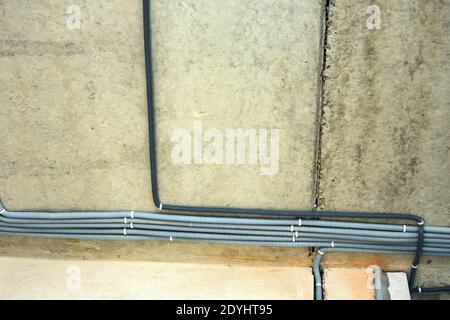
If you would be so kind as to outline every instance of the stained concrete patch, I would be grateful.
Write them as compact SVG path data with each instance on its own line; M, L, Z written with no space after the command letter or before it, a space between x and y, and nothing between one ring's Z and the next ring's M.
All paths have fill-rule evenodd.
M161 197L164 202L190 204L229 205L268 208L311 208L314 159L315 119L321 12L321 1L297 0L170 1L154 0L152 4L153 48L155 59L155 77L158 159ZM128 209L154 210L151 194L147 138L148 138L141 1L77 1L81 14L80 30L67 28L67 4L49 0L40 2L8 1L0 3L0 73L1 103L0 116L0 197L10 209L93 210ZM171 161L171 132L177 128L192 129L195 120L202 120L204 128L231 129L280 129L280 155L278 175L261 176L259 165L204 165L176 166Z
M128 262L106 261L98 261L31 259L0 257L0 299L7 299L306 299L311 300L313 296L313 280L310 268L278 267L260 267L216 265L207 265L188 263Z
M329 269L328 268L324 270L323 282L324 296L325 300L375 300L375 290L371 287L369 285L372 279L371 274L368 270L364 269L335 268Z
M388 288L391 301L392 300L411 300L409 287L408 286L408 280L406 274L401 272L388 272L387 275L389 283L389 287Z
M332 2L328 33L327 66L323 115L320 194L319 205L326 209L386 212L410 212L422 215L429 224L450 225L450 163L449 159L450 141L450 106L448 96L450 89L450 63L448 58L450 25L449 15L450 5L449 1L434 1L408 0L396 1L382 0L376 2L381 10L381 29L367 30L366 21L370 15L366 13L373 1L338 0Z
M67 4L59 1L42 1L38 2L20 1L3 1L0 5L0 38L2 45L0 56L0 89L0 137L0 199L8 206L15 209L36 209L65 210L151 208L148 166L147 126L146 115L141 1L77 1L81 14L81 28L72 30L67 27Z

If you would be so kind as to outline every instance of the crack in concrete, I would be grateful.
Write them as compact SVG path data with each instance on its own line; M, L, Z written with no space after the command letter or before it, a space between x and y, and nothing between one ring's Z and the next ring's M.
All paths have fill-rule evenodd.
M322 12L321 21L322 19L320 38L320 45L319 66L317 83L317 116L316 121L315 154L315 162L313 170L313 177L312 208L314 211L318 211L320 204L319 205L320 191L320 181L321 159L322 132L323 126L323 114L325 95L324 88L325 81L326 79L325 72L327 64L327 49L330 13L330 7L334 5L334 0L322 0Z

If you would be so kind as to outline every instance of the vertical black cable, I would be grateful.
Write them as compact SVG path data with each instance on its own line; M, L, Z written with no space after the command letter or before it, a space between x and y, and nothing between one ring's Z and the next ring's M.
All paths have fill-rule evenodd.
M149 142L150 162L152 196L154 204L158 208L160 205L158 190L157 170L155 134L154 104L154 100L152 60L151 28L151 21L150 16L151 12L150 3L148 0L143 0L143 17L144 39L145 62L146 78L147 103L148 117Z

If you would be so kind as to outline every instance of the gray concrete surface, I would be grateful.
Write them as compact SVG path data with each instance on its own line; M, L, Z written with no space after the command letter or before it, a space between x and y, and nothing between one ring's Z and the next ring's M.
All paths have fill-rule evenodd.
M186 1L154 1L153 12L154 17L155 79L158 157L161 199L162 203L247 207L293 208L311 209L312 202L317 84L319 61L321 1L252 0L248 1L190 0ZM226 129L280 129L279 154L280 163L278 174L270 176L260 175L260 165L174 165L170 160L171 145L170 138L174 129L187 129L193 131L194 121L202 121L204 131L215 128L225 133Z
M161 198L165 203L224 205L283 208L312 208L315 125L321 7L320 1L177 1L153 0L153 14L158 158ZM80 30L69 30L66 26L66 3L47 1L1 2L0 41L1 103L0 134L3 138L0 147L1 160L0 197L10 209L154 209L150 197L142 23L141 1L78 1L82 17ZM280 167L277 175L262 176L259 165L174 165L170 157L172 148L171 135L174 129L192 129L195 121L202 121L205 129L280 129Z
M0 80L0 135L2 139L0 146L0 197L5 204L14 209L42 209L65 210L137 208L152 209L149 179L146 112L144 79L141 1L76 1L81 10L81 29L69 30L65 24L69 16L65 10L70 3L56 1L2 1L0 5L0 72L2 76Z
M319 204L321 209L387 212L408 212L421 214L429 224L450 225L450 125L450 102L447 95L450 90L449 29L450 1L376 1L381 10L381 30L368 30L366 26L367 8L374 1L331 0L328 36L327 64L324 93ZM418 284L429 285L442 285L450 280L450 258L429 258L419 270ZM391 268L408 270L410 258L404 258L404 262L397 261ZM352 258L345 254L340 260L347 264ZM365 256L364 265L375 259Z
M328 34L327 65L323 113L320 196L319 206L326 209L346 210L364 210L382 212L408 212L421 214L429 224L450 225L450 167L449 155L450 143L450 102L447 95L450 90L449 25L450 1L376 1L381 10L382 25L380 30L368 30L366 26L367 8L373 1L334 0Z

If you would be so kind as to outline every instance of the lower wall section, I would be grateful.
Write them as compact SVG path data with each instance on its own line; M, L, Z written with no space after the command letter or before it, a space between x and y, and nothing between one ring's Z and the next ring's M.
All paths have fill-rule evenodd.
M38 259L42 258L62 261L77 260L101 260L110 262L114 261L125 263L134 261L138 264L143 262L170 264L175 266L181 264L193 264L211 267L217 266L260 267L270 270L277 270L281 268L300 270L307 269L310 274L313 255L309 249L227 245L190 242L146 241L114 241L15 237L9 237L1 236L0 241L0 256L8 257ZM412 259L412 255L394 255L343 253L329 253L323 258L322 268L366 268L373 265L379 266L383 271L398 271L409 272ZM440 286L450 283L450 257L432 257L424 256L418 274L417 285L426 286ZM4 276L2 271L0 277Z
M0 299L165 299L313 299L313 278L309 268L232 266L225 264L212 265L187 263L137 262L65 260L55 260L0 257L0 295Z

